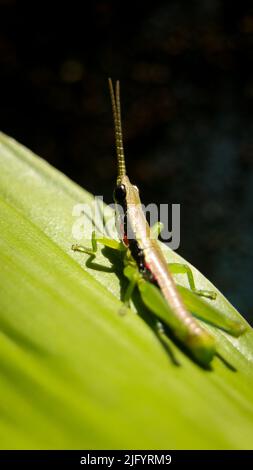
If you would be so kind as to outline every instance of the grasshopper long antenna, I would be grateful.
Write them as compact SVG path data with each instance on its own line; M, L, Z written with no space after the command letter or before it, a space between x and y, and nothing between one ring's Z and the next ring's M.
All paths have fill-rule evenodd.
M111 78L109 78L109 87L111 99L113 115L114 120L115 134L116 147L118 166L118 178L126 175L125 161L124 152L122 132L121 118L120 95L120 86L119 81L116 81L116 90L115 94ZM114 97L116 93L116 98Z

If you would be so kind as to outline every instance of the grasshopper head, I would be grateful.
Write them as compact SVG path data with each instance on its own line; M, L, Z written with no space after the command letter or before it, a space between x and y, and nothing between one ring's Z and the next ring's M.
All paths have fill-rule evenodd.
M137 205L141 203L140 201L139 192L137 186L131 184L131 183L127 175L123 175L125 176L118 177L117 180L117 184L114 190L114 201L118 204L122 206L133 204Z

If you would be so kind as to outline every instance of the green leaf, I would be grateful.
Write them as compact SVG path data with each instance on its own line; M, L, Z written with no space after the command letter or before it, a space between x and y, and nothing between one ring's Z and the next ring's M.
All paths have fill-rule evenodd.
M217 340L220 355L213 360L212 370L204 370L196 364L168 338L168 345L180 366L176 366L144 317L129 310L127 315L120 316L120 296L123 280L120 260L115 257L116 270L112 273L110 260L102 248L95 261L100 266L85 265L90 256L72 251L73 205L80 203L92 203L93 197L15 141L1 134L0 139L0 341L0 448L49 448L200 449L233 449L252 448L253 418L253 337L251 327L242 337L234 338L209 325ZM230 318L236 320L239 314L218 291L216 306ZM194 268L197 289L211 289L215 288ZM183 261L177 254L163 247L169 262ZM177 282L187 287L185 278L177 275Z

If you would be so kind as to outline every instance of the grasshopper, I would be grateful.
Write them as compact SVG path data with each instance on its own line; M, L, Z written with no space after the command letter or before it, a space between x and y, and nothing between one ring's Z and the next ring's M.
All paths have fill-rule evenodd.
M239 336L247 329L243 322L229 319L209 302L205 302L201 297L205 297L214 301L217 294L211 291L200 290L196 288L193 274L188 264L168 263L157 239L162 229L162 224L158 223L150 229L142 209L138 188L129 181L126 171L122 132L120 96L120 86L117 80L115 90L110 78L109 85L114 122L118 171L116 185L114 192L114 200L116 204L116 220L120 241L108 238L97 238L94 230L92 234L92 249L79 245L72 245L72 250L83 252L93 256L96 255L98 243L121 252L124 262L124 274L129 281L123 300L127 306L137 285L142 300L146 307L155 315L158 334L165 336L164 324L168 327L172 334L198 363L204 366L208 366L212 360L217 350L214 336L201 325L191 312L233 336ZM188 279L190 289L176 285L172 274L185 274Z

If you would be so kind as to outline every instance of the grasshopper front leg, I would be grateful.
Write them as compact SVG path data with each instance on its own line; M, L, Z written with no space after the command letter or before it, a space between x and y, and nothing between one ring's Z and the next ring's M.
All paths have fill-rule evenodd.
M122 243L116 240L104 237L97 237L94 229L92 232L91 242L92 248L89 248L82 245L77 244L73 244L71 248L72 248L73 251L77 251L85 253L91 255L95 256L97 252L98 248L98 243L110 248L116 250L122 251L124 247Z
M126 249L122 242L112 239L105 237L97 237L95 231L92 232L91 242L92 248L89 248L83 245L75 244L72 245L72 250L75 251L87 254L91 257L86 262L87 267L99 270L105 272L115 272L115 267L108 267L102 266L98 264L93 261L96 256L98 249L98 244L100 244L111 249L121 252L122 254Z
M78 244L73 244L71 248L72 248L73 251L77 251L91 255L95 256L97 252L97 247L98 249L96 234L94 230L92 232L92 236L91 241L92 249Z

